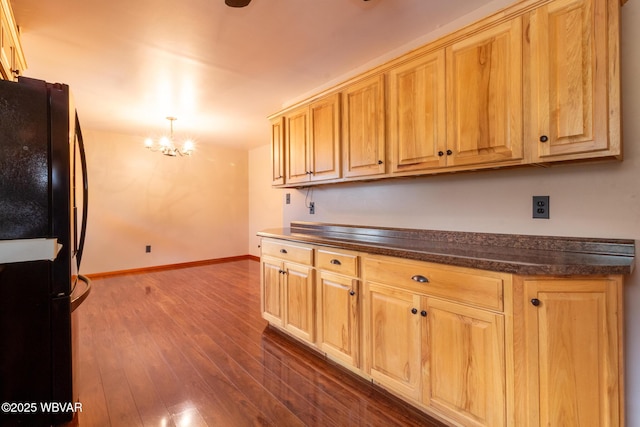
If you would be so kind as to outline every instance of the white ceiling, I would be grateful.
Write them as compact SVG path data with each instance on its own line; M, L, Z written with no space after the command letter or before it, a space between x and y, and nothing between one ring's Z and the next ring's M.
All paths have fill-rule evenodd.
M255 0L247 7L240 9L229 8L220 0L11 0L16 19L22 30L22 42L28 66L25 76L69 84L74 93L82 127L144 136L158 134L169 130L165 116L176 115L175 134L194 137L198 143L213 143L251 148L268 143L270 134L266 117L302 95L347 75L360 67L412 42L461 16L496 2L488 0Z

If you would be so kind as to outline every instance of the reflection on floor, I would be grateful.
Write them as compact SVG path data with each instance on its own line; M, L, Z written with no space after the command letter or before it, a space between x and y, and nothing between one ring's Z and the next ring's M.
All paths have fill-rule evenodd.
M437 426L441 425L361 379L334 365L268 327L259 312L259 263L251 259L196 267L98 278L94 280L92 294L79 309L80 347L78 388L82 409L74 423L83 426L257 426Z

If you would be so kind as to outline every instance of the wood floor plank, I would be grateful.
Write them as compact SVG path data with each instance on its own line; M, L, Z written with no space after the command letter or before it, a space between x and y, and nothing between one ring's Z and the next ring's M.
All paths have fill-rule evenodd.
M94 280L92 293L78 311L80 328L79 393L83 408L76 421L80 426L264 426L443 426L438 422L269 327L260 314L259 263L251 259L225 263L106 277Z

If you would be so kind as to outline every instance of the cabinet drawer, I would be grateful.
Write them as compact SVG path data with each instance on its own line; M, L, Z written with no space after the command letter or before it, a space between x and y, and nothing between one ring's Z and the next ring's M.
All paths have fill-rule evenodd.
M346 275L349 276L358 276L358 262L359 258L357 255L343 252L324 250L317 250L317 268L324 270Z
M378 258L366 258L363 263L363 273L365 280L394 286L418 292L428 296L434 296L496 310L503 311L503 290L505 280L509 280L510 275L501 273L415 261L408 261L383 257Z
M298 244L286 243L273 240L263 240L261 245L262 255L267 255L287 261L308 265L313 265L313 251L312 247Z

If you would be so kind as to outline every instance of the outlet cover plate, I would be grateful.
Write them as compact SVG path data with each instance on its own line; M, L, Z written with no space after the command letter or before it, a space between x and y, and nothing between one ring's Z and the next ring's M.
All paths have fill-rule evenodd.
M549 196L533 196L533 208L532 217L535 219L550 219L549 199L550 200Z

